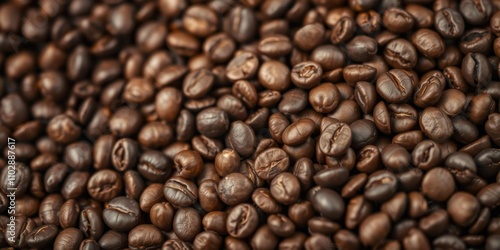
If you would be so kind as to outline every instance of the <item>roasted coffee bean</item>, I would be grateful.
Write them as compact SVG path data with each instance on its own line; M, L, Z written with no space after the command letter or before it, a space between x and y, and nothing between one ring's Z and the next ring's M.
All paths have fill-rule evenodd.
M388 168L395 171L400 171L405 169L409 167L410 165L411 157L408 151L402 147L396 144L392 144L388 145L382 150L381 155L381 159L383 164Z
M453 132L453 126L450 119L444 112L439 109L432 107L424 109L424 110L419 118L419 123L422 130L429 138L438 142L443 142L452 136Z
M238 80L246 80L254 77L257 72L259 68L259 62L257 58L253 53L247 52L242 52L234 57L228 64L226 67L226 78L231 81L234 82Z
M335 85L330 83L323 83L314 88L309 92L309 96L308 98L310 103L314 110L320 113L329 113L335 110L339 104L340 95L339 91Z
M83 235L81 231L75 228L67 228L60 232L57 236L54 241L54 249L62 250L63 249L78 249L78 247L83 240Z
M443 41L437 32L429 29L420 29L412 34L411 39L412 42L415 46L417 50L425 56L431 58L438 58L443 54L445 50L445 46Z
M76 141L80 137L81 129L69 116L65 115L58 115L51 119L47 127L47 133L52 140L59 143L70 143ZM9 123L5 119L1 119L7 124ZM3 104L2 107L8 107L7 104Z
M370 61L374 55L378 52L377 44L374 38L366 36L356 36L346 44L346 49L348 57L354 61L359 62L365 62ZM360 16L362 15L358 15L358 17Z
M454 39L459 38L463 34L465 27L465 23L463 18L461 14L457 10L449 8L443 8L436 13L435 18L434 24L435 28L443 37L448 38Z
M331 220L337 221L341 219L345 211L345 206L344 202L340 196L337 192L327 188L319 188L319 190L313 194L310 200L314 209L318 212L323 216Z
M232 209L228 216L226 223L226 228L229 235L236 238L244 238L250 236L257 229L258 225L258 216L257 211L254 207L247 203L243 203L236 206Z
M80 211L79 205L77 204L76 200L70 199L72 200L67 200L61 207L60 211L59 212L59 221L62 228L64 228L75 227L77 222Z
M494 12L500 5L490 0L433 1L357 0L244 0L238 6L224 0L202 1L173 0L141 1L105 0L100 2L75 0L67 5L47 0L40 1L38 9L21 0L0 5L0 66L5 66L5 76L0 79L0 147L4 156L1 160L0 211L9 212L14 187L17 199L14 241L8 216L0 216L0 248L139 249L367 249L457 249L476 248L497 249L500 224L496 217L500 185L499 156L500 134L498 69L500 50L500 15Z
M219 108L214 107L212 108L205 109L197 115L196 120L196 124L197 130L205 136L213 138L218 137L224 134L229 128L229 118L227 113L223 110Z
M159 229L152 225L142 224L144 225L139 225L133 228L130 232L128 238L128 244L131 249L139 249L158 248L162 245L164 241L164 237Z
M419 83L416 91L414 95L414 104L420 107L425 107L433 105L439 101L445 87L445 78L443 74L439 71L432 71L425 74L421 79Z
M231 124L226 139L226 143L232 148L240 155L243 157L246 157L252 154L256 143L256 137L254 131L250 126L240 121L236 121Z
M382 212L372 214L365 219L361 224L359 230L359 234L360 240L364 245L371 246L377 245L379 243L388 235L391 229L391 223L388 215Z
M318 46L322 44L324 38L325 30L324 25L317 23L309 24L304 26L295 33L293 40L294 44L300 49L304 51L308 51L312 50Z
M492 7L491 1L480 1L476 2L468 0L465 0L460 2L459 8L465 20L469 23L473 25L478 25L483 24L487 22L492 13Z
M281 91L279 92L286 90L290 85L290 69L284 64L278 61L272 60L263 63L260 67L258 74L259 82L265 87L270 90Z
M101 215L101 209L94 208L90 207L91 208L86 208L81 211L79 219L79 229L83 232L85 237L90 238L96 240L100 238L103 234L105 229L105 225L103 219Z
M318 64L314 62L304 62L294 65L291 71L291 80L297 87L305 89L309 89L314 87L321 81L321 77L323 73L322 67Z
M122 179L116 171L105 169L96 172L91 176L87 184L87 190L90 196L96 200L105 201L109 201L117 196L122 190L123 184Z
M312 52L310 56L311 60L317 63L322 67L324 71L327 71L342 67L346 64L346 59L344 54L339 47L331 45L323 45L315 48Z
M377 79L376 86L377 91L382 98L387 101L391 103L400 103L404 101L412 95L413 81L408 74L401 70L394 69L384 74Z
M267 220L270 231L278 236L283 237L287 237L293 235L295 231L295 226L291 220L287 217L285 215L279 214L277 214L269 216Z
M259 188L254 190L252 194L252 200L258 208L267 213L277 213L281 212L282 208L282 205L271 196L269 189L263 188Z
M220 198L225 204L230 205L234 205L238 204L243 203L249 199L253 191L253 184L251 180L243 174L239 173L231 173L222 178L218 185L217 192Z
M399 38L393 40L389 42L385 48L384 53L384 58L388 64L396 68L406 69L410 69L414 68L417 64L417 52L414 46L408 41L404 39Z
M139 153L139 149L136 141L126 138L119 140L114 144L111 154L111 160L114 167L119 171L125 171L130 169L136 165L138 160Z
M366 184L364 188L364 194L367 199L373 201L384 201L390 199L394 195L397 190L398 181L395 175L388 171L384 170L379 170L370 175Z
M289 166L289 157L286 152L279 148L269 148L258 155L255 159L254 168L257 176L265 180L272 180L276 176L281 173L287 170Z
M445 165L455 177L458 182L462 184L468 183L468 182L472 181L477 170L474 160L471 156L465 153L461 152L456 152L449 154L446 158Z
M496 198L496 194L499 192L500 188L496 183L493 183L488 185L481 189L477 195L478 200L484 205L491 208L498 206L499 202L500 201Z
M115 249L126 248L127 246L127 235L113 230L111 230L107 232L99 239L98 243L101 249Z
M166 199L175 206L180 207L187 207L195 203L195 202L198 197L198 189L196 185L191 181L180 176L176 176L169 179L165 184L163 190Z
M342 71L344 80L351 85L355 85L357 81L358 82L363 81L372 82L375 78L377 71L374 67L367 65L359 65L355 64L353 65L349 65L345 67Z
M26 236L25 240L28 246L33 247L50 247L53 243L58 234L58 229L56 226L52 225L44 225L36 228L27 235Z
M319 141L319 148L325 155L332 156L339 156L344 154L352 143L352 132L350 128L347 124L343 123L333 123L325 128L322 132Z
M226 227L225 223L228 215L226 212L218 211L213 211L215 212L210 212L205 215L202 220L202 222L203 226L206 231L213 231L221 235L225 235L227 234Z
M368 145L374 143L377 138L378 133L375 125L373 121L365 119L360 119L350 124L352 136L351 148L358 149Z
M453 194L448 201L447 208L448 213L453 221L460 226L467 226L473 223L473 222L479 214L480 208L479 200L473 196L468 193L462 192L458 192Z
M121 231L128 231L135 227L139 223L141 218L141 214L138 202L130 198L121 196L115 198L108 203L106 207L103 211L103 219L106 224L107 225L114 230Z

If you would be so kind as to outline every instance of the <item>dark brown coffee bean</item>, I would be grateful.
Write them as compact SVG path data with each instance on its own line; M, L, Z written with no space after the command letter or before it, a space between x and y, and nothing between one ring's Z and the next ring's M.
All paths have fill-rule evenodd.
M409 75L404 72L403 70L394 69L378 77L376 84L377 92L387 101L393 103L400 103L404 101L409 98L412 94L413 82Z
M441 56L445 51L445 47L444 43L438 33L432 30L428 29L418 29L411 37L411 41L415 46L417 50L425 56L431 58L437 58Z
M465 0L460 2L459 8L465 20L469 23L473 25L477 25L484 24L488 20L492 13L492 5L490 1L480 1L476 2L469 0Z
M159 91L156 96L155 103L155 108L156 112L161 119L169 122L173 122L177 116L181 108L182 97L182 93L178 90L170 87L166 87Z
M321 151L325 154L329 156L339 156L344 154L347 150L351 144L352 138L352 133L350 128L347 124L343 123L334 123L325 128L325 129L322 133L318 143Z
M255 159L255 162L254 166L256 174L261 178L265 180L271 180L280 173L281 173L287 170L289 166L289 156L282 149L278 148L270 148L260 153Z
M187 207L193 205L198 197L198 188L193 182L180 176L176 176L169 179L165 184L163 188L163 192L165 197L169 202L175 206L180 207Z
M460 226L467 226L471 224L475 220L479 213L480 207L479 200L475 197L467 193L463 192L458 192L452 195L448 201L447 208L448 213L453 221Z
M105 169L95 172L90 178L87 184L87 191L91 197L97 200L104 201L108 201L112 199L117 196L122 190L123 184L122 179L116 171Z
M259 62L257 57L253 53L247 52L243 52L238 54L227 64L226 69L226 78L231 81L234 82L238 80L247 80L255 76L259 67Z
M322 216L334 221L338 221L343 218L345 210L345 206L344 202L340 196L337 192L327 188L319 188L319 190L313 194L310 200L314 209L322 215Z
M443 37L448 38L454 39L458 38L463 34L465 27L464 21L462 16L457 10L449 8L443 8L436 13L435 18L434 24L435 28Z
M204 110L198 114L196 118L196 122L197 130L204 135L211 138L218 137L224 134L229 128L229 118L226 112L222 109L213 107L214 108L209 108Z
M258 225L258 216L257 212L254 207L249 204L244 203L236 206L232 209L228 216L226 224L226 228L229 235L236 238L244 238L250 236L257 229Z
M360 241L365 245L372 246L376 245L382 241L389 233L391 229L391 225L390 220L388 215L382 212L378 212L380 213L375 213L367 217L361 224L359 229Z
M312 50L318 46L323 42L325 31L324 26L318 23L313 24L309 24L304 26L295 33L293 41L296 46L301 50L308 51Z
M290 83L290 69L284 64L278 61L270 60L272 61L264 62L260 67L258 75L259 81L264 87L270 90L283 91L289 87Z
M295 65L294 66L291 71L291 80L297 87L305 89L309 89L315 86L320 82L323 72L322 68L319 64L309 61L305 61L307 62L302 62Z
M452 136L453 132L453 126L450 119L444 112L439 109L433 107L429 107L424 110L421 115L419 119L419 123L422 130L429 138L437 142L443 142Z
M346 49L348 57L352 60L358 62L366 62L371 60L373 56L377 53L378 49L376 41L372 38L368 36L356 36L346 44ZM360 14L358 17L362 15Z
M382 19L382 23L389 31L397 33L403 33L407 32L412 29L414 24L414 20L413 18L409 13L402 9L396 8L388 8L383 15Z

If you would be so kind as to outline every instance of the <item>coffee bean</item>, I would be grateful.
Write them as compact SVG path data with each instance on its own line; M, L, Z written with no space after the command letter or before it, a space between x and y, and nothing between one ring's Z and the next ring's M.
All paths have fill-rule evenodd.
M431 58L437 58L443 54L445 50L445 45L438 33L432 30L428 29L418 29L411 37L411 41L415 46L417 50L425 56Z
M67 228L60 232L57 236L54 241L54 249L77 249L77 248L83 240L83 235L81 231L75 228Z
M382 23L389 31L397 33L403 33L407 32L413 28L414 24L414 19L409 13L402 9L396 8L389 8L384 12L382 19Z
M401 103L412 95L412 88L413 82L409 75L404 72L403 70L394 69L384 74L377 79L376 86L377 91L382 98L387 101L391 103Z
M257 229L258 225L258 216L257 212L254 207L247 203L243 203L236 206L232 209L228 216L226 223L226 228L229 235L236 238L243 238L247 237L253 233Z
M267 220L270 231L278 236L283 237L287 237L293 235L295 231L295 226L291 220L289 218L284 215L280 214L274 214L269 216Z
M439 235L443 234L446 230L448 226L449 221L448 214L445 209L437 209L428 215L422 218L419 223L419 228L425 233L429 235Z
M163 192L167 200L175 206L182 207L187 207L191 205L195 202L198 197L198 189L196 185L191 181L179 176L168 179L163 188Z
M463 192L458 192L453 194L448 201L447 205L447 209L448 213L453 221L458 225L463 226L467 226L471 224L475 220L479 213L480 207L479 200L475 197L467 193Z
M218 137L224 134L229 128L229 118L227 114L224 110L214 107L212 108L205 109L197 115L196 120L196 124L198 131L204 135L210 137Z
M171 172L172 164L170 160L164 155L157 151L145 151L139 161L138 172L133 171L129 170L124 175L125 188L128 195L133 197L140 195L144 186L141 176L151 181L158 181L163 180L169 176Z
M102 250L103 249L123 248L127 247L127 237L125 234L115 231L111 230L107 232L99 239L98 243Z
M240 173L231 173L222 178L218 185L217 191L220 198L225 204L230 205L234 205L242 203L249 199L253 191L253 184L249 178Z
M97 200L104 201L109 201L114 198L120 193L123 186L122 180L118 173L112 170L105 169L95 172L90 178L87 184L87 190L90 196Z
M259 81L262 85L268 89L272 90L281 91L279 92L286 90L290 85L290 69L284 64L278 61L272 60L271 61L265 62L261 65L258 74Z
M281 149L277 148L269 148L258 155L255 160L254 168L257 175L261 178L265 180L272 180L276 176L281 173L287 170L289 166L289 157L286 152Z
M361 242L365 245L369 246L373 246L377 244L383 240L389 233L391 229L391 225L390 220L388 215L382 212L378 212L380 213L375 213L371 215L364 219L360 226L359 230L359 234Z
M263 188L259 188L254 190L252 194L252 200L258 208L259 208L267 213L277 213L281 212L282 208L282 205L271 196L269 189Z
M466 1L461 1L459 7L462 14L465 20L469 23L473 25L477 25L485 23L491 15L492 11L492 6L490 1L483 1L475 2L468 0L464 0Z
M81 211L79 219L79 229L83 232L85 237L90 238L96 240L100 238L103 234L105 229L105 225L101 213L101 209L94 208L86 208Z
M112 229L118 231L128 231L130 230L139 224L141 218L141 214L138 202L134 200L127 197L120 196L113 199L108 203L102 214L104 222Z
M443 8L436 13L434 22L435 28L443 37L455 39L460 37L463 33L465 28L464 20L461 14L456 10L449 8Z
M291 73L291 80L297 87L305 89L309 89L314 87L320 82L322 73L323 73L322 67L318 64L314 62L302 62L297 64L292 68Z
M429 138L438 142L443 142L447 139L450 138L453 132L453 126L450 119L444 112L439 109L432 107L424 109L419 119L420 126L422 130Z
M472 157L466 153L460 152L454 152L446 157L445 165L455 177L458 182L463 184L470 182L473 178L476 172L476 166L474 161Z
M255 76L259 67L259 62L256 56L249 52L244 52L237 55L230 61L226 67L226 77L229 80L234 82L238 80L246 80L251 78Z
M384 165L390 169L399 171L409 167L411 158L409 153L407 150L400 146L396 144L392 144L388 145L382 150L381 155L381 159Z
M130 231L128 239L129 248L133 249L156 248L163 244L164 238L160 230L152 225L140 225L135 227Z
M58 230L56 226L52 225L44 225L36 228L27 235L25 240L27 245L31 247L50 247L58 234Z
M352 140L352 133L350 128L347 124L343 123L334 123L325 128L322 132L321 136L319 140L319 147L321 151L325 154L329 156L339 156L345 153L347 149L351 144Z
M311 200L310 200L315 210L321 214L322 216L327 218L331 220L337 221L341 219L345 211L345 205L339 194L337 192L327 188L320 188L316 193L312 195Z
M369 200L376 201L384 201L391 198L395 193L397 189L398 182L395 175L388 171L384 170L379 170L370 175L364 189L364 193L365 197Z
M356 36L346 44L346 49L348 57L354 61L359 62L366 62L370 60L378 51L377 45L376 41L372 38L367 36ZM358 18L363 15L359 14Z

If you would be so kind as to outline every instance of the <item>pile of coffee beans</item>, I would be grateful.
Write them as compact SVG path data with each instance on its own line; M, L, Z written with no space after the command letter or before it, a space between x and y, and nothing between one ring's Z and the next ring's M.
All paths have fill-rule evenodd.
M0 2L0 249L186 249L260 249L343 249L422 249L500 249L500 0L37 0L6 0Z

